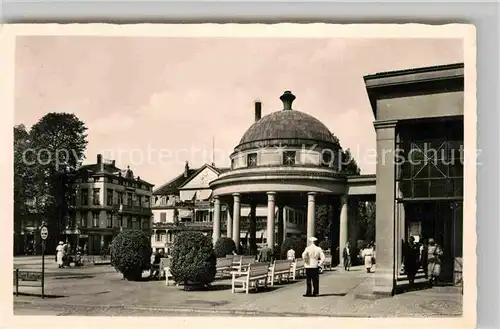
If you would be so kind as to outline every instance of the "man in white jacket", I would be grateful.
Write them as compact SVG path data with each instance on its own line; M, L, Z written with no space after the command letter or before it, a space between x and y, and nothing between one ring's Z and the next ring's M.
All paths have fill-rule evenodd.
M303 251L302 257L304 260L307 279L307 283L306 293L303 297L317 297L319 294L319 269L323 264L325 257L323 250L319 247L314 244L318 240L314 237L309 237L309 246ZM311 284L312 282L313 290L311 295L311 293Z

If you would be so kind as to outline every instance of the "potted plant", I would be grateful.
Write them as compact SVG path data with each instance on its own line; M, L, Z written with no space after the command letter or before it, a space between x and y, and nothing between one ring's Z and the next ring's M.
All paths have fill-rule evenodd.
M216 259L211 238L199 232L191 231L186 231L179 233L176 237L176 242L173 247L170 271L175 282L184 283L184 290L195 290L208 288L215 278L216 272Z
M124 278L131 281L136 281L141 280L143 271L150 269L151 245L150 237L141 230L135 229L120 232L113 241L111 245L111 264L118 272L122 273Z

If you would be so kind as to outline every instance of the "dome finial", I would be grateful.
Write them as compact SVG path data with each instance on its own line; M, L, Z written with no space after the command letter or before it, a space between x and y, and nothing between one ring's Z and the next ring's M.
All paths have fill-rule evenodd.
M296 99L295 95L292 94L291 91L285 91L281 97L280 98L281 101L283 102L284 110L292 110L292 104L295 99Z

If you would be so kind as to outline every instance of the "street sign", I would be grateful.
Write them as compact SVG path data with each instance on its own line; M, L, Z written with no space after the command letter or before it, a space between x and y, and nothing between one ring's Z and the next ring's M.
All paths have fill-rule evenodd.
M42 240L46 240L48 236L48 228L46 226L42 226L44 227L41 227L40 233L41 237Z

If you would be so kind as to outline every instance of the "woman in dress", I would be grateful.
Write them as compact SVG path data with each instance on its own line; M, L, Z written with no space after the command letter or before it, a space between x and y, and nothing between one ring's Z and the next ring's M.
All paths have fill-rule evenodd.
M63 266L64 250L64 244L61 240L56 248L56 256L57 260L58 268L62 268Z
M372 261L374 256L374 252L373 247L369 244L367 244L366 249L365 247L362 251L362 255L367 273L370 273L372 268L373 263Z
M440 246L435 243L434 239L430 238L428 241L427 264L427 272L430 284L438 284L438 279L440 275L441 269L441 259L443 252Z

